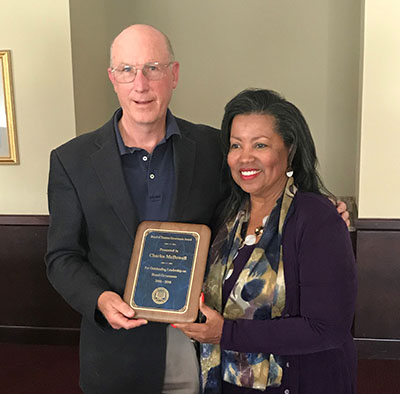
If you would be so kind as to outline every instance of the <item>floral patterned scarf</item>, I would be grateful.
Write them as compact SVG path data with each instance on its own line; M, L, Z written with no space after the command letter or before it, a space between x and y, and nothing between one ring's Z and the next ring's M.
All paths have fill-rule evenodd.
M280 317L285 306L285 286L281 239L283 226L293 210L292 203L297 188L293 185L293 178L289 178L284 192L277 202L269 217L262 236L240 274L225 305L222 310L222 286L227 274L233 267L233 261L242 243L242 228L248 221L250 215L248 205L238 213L235 219L225 225L219 232L210 250L209 271L204 286L205 301L207 305L221 313L226 320L244 319L267 320ZM219 345L209 344L201 344L200 356L202 373L201 377L203 392L208 394L221 393L222 380L235 385L255 389L264 390L268 387L279 387L282 379L283 369L278 360L273 354L255 353L243 353L227 350L221 350Z

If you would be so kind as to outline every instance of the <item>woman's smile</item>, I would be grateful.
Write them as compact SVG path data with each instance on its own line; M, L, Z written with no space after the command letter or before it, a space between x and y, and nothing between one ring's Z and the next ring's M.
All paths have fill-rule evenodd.
M262 170L256 169L242 169L240 170L241 178L244 180L249 180L253 179L258 176L261 171Z

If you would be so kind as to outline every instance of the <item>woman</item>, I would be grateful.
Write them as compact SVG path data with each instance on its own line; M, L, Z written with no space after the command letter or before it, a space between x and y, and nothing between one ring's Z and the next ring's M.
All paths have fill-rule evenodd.
M331 202L316 170L317 161L314 144L308 127L300 111L293 105L274 92L266 90L245 90L232 99L226 106L222 127L223 137L227 146L227 159L233 182L232 193L225 209L224 222L211 248L208 273L204 287L205 300L200 302L200 309L206 319L205 323L176 324L185 334L201 343L202 384L205 393L249 393L320 394L355 394L356 356L351 332L356 290L356 279L353 252L347 228Z

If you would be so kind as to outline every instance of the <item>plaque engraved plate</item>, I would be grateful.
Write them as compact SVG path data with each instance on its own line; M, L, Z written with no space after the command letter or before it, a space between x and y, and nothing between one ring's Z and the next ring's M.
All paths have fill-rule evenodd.
M204 225L183 223L145 221L138 226L123 299L135 310L135 317L155 321L172 323L191 322L196 320L198 312L199 298L202 286L207 258L211 232L209 228Z

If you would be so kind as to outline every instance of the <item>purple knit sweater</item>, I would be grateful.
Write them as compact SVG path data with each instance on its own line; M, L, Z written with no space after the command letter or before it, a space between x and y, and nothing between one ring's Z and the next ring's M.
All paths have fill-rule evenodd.
M325 197L311 193L297 192L294 201L294 213L288 221L283 231L283 255L286 289L286 304L282 318L261 321L249 320L225 321L221 342L221 348L243 352L263 352L281 356L284 361L283 384L278 388L268 388L264 393L273 394L356 394L356 355L351 332L356 296L356 274L354 256L348 231L344 222L338 214L333 204ZM224 383L224 393L261 393L261 391L245 389Z

